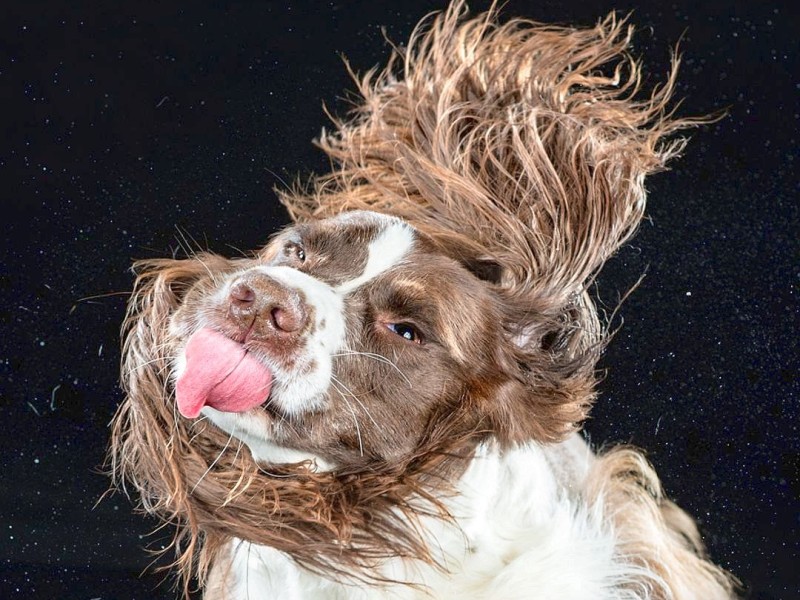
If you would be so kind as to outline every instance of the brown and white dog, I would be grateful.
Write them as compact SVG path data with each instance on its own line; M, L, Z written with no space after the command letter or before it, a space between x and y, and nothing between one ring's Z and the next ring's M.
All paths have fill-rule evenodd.
M115 479L135 486L145 510L176 526L174 548L188 595L189 577L198 576L208 600L231 598L665 599L733 598L736 581L703 557L702 544L692 520L662 495L658 479L639 451L621 447L596 456L576 433L594 398L595 368L606 334L587 289L601 266L634 231L644 211L644 178L679 152L684 142L669 135L700 120L673 119L669 106L678 60L663 87L641 99L639 66L627 52L632 30L612 16L586 30L544 26L517 19L499 26L491 13L466 21L461 2L419 28L383 73L360 80L363 102L353 116L319 141L338 167L304 191L282 193L295 223L250 258L229 259L205 253L185 259L141 261L124 331L123 384L128 395L114 422L111 457Z

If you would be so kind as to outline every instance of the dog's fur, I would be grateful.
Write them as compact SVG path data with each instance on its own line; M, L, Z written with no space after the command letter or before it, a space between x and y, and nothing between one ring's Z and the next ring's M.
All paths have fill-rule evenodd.
M517 20L498 26L492 13L466 21L461 1L416 31L406 50L397 50L387 70L360 79L361 102L354 114L318 141L335 162L334 172L314 180L308 191L283 192L282 199L296 223L250 258L228 259L206 253L184 259L137 262L138 277L124 329L123 385L128 395L113 423L111 465L117 482L134 484L145 510L176 526L175 565L184 576L184 592L197 575L207 598L501 598L716 599L734 596L735 580L703 557L702 543L691 519L663 496L657 477L639 451L623 447L595 456L576 433L594 398L595 366L606 336L587 288L603 264L635 230L645 207L644 176L661 168L684 147L672 134L702 120L675 119L669 109L678 60L661 88L641 98L639 64L627 53L632 29L612 15L590 30L553 27ZM264 406L239 415L206 408L194 422L176 414L173 383L184 367L185 341L199 328L212 328L243 344L276 375L274 389ZM283 331L270 312L281 297L297 306L299 325ZM237 284L268 304L246 310L237 305Z

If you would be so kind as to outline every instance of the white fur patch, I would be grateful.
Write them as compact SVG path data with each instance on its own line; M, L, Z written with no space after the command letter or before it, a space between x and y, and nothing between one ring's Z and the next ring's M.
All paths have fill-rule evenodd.
M433 553L448 568L449 574L418 562L395 559L384 562L379 574L390 580L418 582L419 587L400 586L374 587L323 577L307 571L276 550L234 541L231 549L234 554L230 583L238 592L247 590L264 597L311 600L334 598L345 600L402 600L423 599L456 600L514 599L561 600L641 600L648 597L647 590L626 585L640 575L641 568L629 563L617 553L614 532L604 519L601 502L589 508L582 498L583 482L594 458L578 436L560 445L546 448L533 444L502 452L492 443L481 446L459 485L459 494L447 502L456 522L452 524L436 520L423 520L423 528Z
M407 224L400 220L373 214L373 218L381 218L386 220L386 224L381 232L368 246L368 260L362 273L354 279L342 283L335 289L339 294L345 295L374 279L401 262L411 250L414 244L415 236L414 230Z
M315 598L324 599L344 599L350 597L333 591L334 585L299 568L295 562L284 553L269 547L260 546L234 538L230 543L231 553L231 573L235 575L229 585L229 595L225 598L255 600L259 599L306 600ZM239 577L240 572L246 576Z

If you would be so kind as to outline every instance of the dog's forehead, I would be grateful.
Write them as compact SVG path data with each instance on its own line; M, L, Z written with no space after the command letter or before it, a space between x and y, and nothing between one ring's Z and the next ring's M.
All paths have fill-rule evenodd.
M399 264L413 251L417 237L415 230L407 223L399 219L376 213L360 212L356 213L346 213L333 220L345 231L349 229L366 229L372 234L362 249L365 254L362 260L363 267L357 277L341 282L337 287L337 291L346 294L368 283Z

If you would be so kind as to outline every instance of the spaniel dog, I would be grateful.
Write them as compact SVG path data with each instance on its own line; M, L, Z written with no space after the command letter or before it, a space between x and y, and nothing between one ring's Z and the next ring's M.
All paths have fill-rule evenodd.
M642 96L640 66L628 53L632 28L611 15L589 30L546 26L518 19L499 25L493 12L468 20L462 1L418 27L405 49L396 49L387 69L357 80L362 101L351 116L317 140L336 167L302 189L280 193L295 223L245 259L202 253L185 258L141 261L124 329L123 384L127 395L112 426L111 466L117 483L137 490L143 509L175 527L174 566L183 576L185 595L196 577L207 600L238 599L392 598L607 600L723 599L736 596L736 580L707 560L694 522L664 496L654 471L640 452L627 446L594 454L577 432L595 396L596 364L608 333L588 288L605 261L632 235L645 210L644 178L680 152L686 140L672 135L703 120L675 118L669 106L678 60L663 85Z

